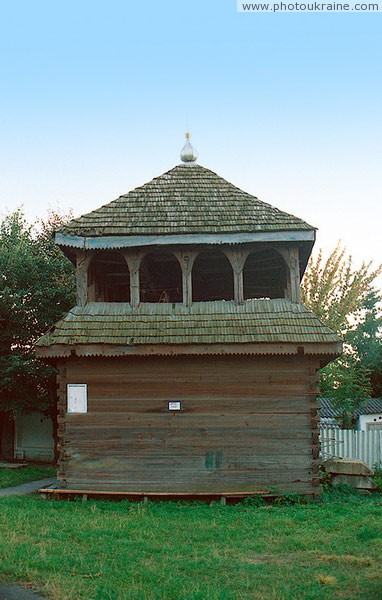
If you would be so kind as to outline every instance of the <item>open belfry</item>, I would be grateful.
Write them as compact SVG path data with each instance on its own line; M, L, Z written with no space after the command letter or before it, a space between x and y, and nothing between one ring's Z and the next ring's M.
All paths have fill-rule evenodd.
M196 162L197 155L188 138L181 154L182 164L92 212L69 222L56 233L56 242L76 267L77 304L36 343L36 355L57 365L58 374L58 408L59 478L61 491L154 496L206 496L237 497L259 493L271 495L289 493L315 494L320 490L318 474L319 454L317 403L318 370L341 353L341 340L300 302L300 283L315 240L315 228L299 219L257 199Z

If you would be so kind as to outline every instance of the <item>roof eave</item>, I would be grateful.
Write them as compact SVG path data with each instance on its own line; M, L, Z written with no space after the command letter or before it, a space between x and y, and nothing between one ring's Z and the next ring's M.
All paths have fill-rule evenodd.
M180 234L142 235L120 236L81 236L65 234L58 232L55 235L55 242L62 247L69 247L73 248L94 250L101 249L115 249L159 245L211 244L235 244L255 242L315 242L316 230L303 230L263 231L228 233L202 233Z
M36 356L43 359L58 358L66 358L71 356L88 357L158 356L201 355L300 355L316 356L320 358L326 363L341 355L342 351L342 342L335 342L319 343L315 342L309 343L240 343L196 344L159 344L125 345L103 344L78 344L74 345L58 344L50 346L39 346L35 347Z

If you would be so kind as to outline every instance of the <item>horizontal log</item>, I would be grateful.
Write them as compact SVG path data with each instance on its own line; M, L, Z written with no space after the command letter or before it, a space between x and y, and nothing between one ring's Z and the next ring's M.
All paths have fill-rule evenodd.
M303 430L293 433L281 432L276 435L271 432L257 433L246 430L234 430L226 428L220 431L212 431L205 435L195 432L176 432L170 433L166 430L154 434L148 430L132 431L129 436L124 435L112 437L97 438L97 435L91 438L81 433L77 435L70 431L65 432L65 444L72 452L72 448L95 448L99 447L103 452L108 447L120 452L124 448L138 451L146 447L150 447L154 450L163 447L175 449L198 447L209 448L250 446L258 452L265 448L269 451L280 452L283 456L283 448L298 447L302 444L312 449L311 435Z
M224 496L229 497L251 496L258 495L274 497L281 494L288 494L292 493L313 496L317 494L320 490L314 487L312 481L291 483L285 482L277 486L270 486L271 490L267 485L247 487L236 491L223 489L218 489L214 491L206 491L202 492L196 489L192 490L186 490L188 489L167 491L160 490L155 490L147 486L139 491L135 488L131 486L126 486L122 492L119 484L105 486L99 481L86 487L86 483L75 481L70 481L70 489L66 480L62 480L63 485L62 489L54 490L41 490L42 494L48 493L55 494L59 496L82 494L127 497L136 498L145 496L155 498L179 499L179 497L188 498L197 498L206 497L211 498Z
M308 380L304 376L282 375L249 377L244 374L241 379L234 377L227 378L219 377L212 381L207 381L203 379L198 379L196 374L192 377L179 379L174 376L169 376L160 380L153 377L132 381L125 375L118 376L112 375L113 385L105 378L100 376L95 380L83 373L80 377L70 378L66 383L87 383L90 395L97 397L117 397L121 391L128 396L142 395L149 397L156 393L166 393L173 388L175 393L181 393L186 389L192 394L198 393L226 394L255 393L257 388L273 389L275 387L280 387L292 385L296 388L300 388L308 392L312 391ZM261 396L261 391L256 394ZM60 386L66 386L62 382Z
M89 457L93 456L96 461L107 455L117 461L126 460L139 460L146 457L170 461L180 458L205 457L206 453L222 453L225 459L232 460L241 457L246 457L251 460L269 460L270 464L277 462L281 464L290 460L294 461L298 456L307 457L312 461L310 439L273 440L269 439L259 439L255 445L252 440L239 439L236 444L231 442L223 444L218 438L213 444L208 440L204 441L187 439L184 443L179 439L157 443L155 439L149 442L143 441L138 442L134 439L130 441L102 441L98 444L94 442L85 441L66 441L65 451L68 456L80 455ZM280 455L280 450L283 446L285 450L285 456Z
M38 493L56 496L84 495L99 496L122 497L127 495L129 497L142 499L145 496L154 497L158 499L168 498L172 499L185 498L218 498L222 497L229 498L242 498L254 495L264 495L269 494L269 491L265 489L261 490L255 490L239 492L232 492L228 491L223 494L206 492L193 492L191 495L183 492L156 492L152 493L148 492L128 492L104 490L76 489L60 488L56 489L50 488L42 488Z
M210 397L212 402L215 398L231 400L232 403L238 402L242 398L255 398L260 396L293 398L294 397L305 397L307 402L310 402L311 396L305 384L295 383L285 384L287 383L260 384L253 386L241 386L226 387L222 384L214 389L198 388L191 384L185 384L181 386L168 382L167 386L162 388L157 386L145 387L143 382L140 388L133 388L128 386L122 387L112 393L100 393L100 388L97 390L88 387L88 394L89 406L91 405L93 398L97 401L108 400L121 400L125 399L130 401L145 402L155 400L164 401L173 400L185 400L195 398L203 398Z
M212 449L221 447L226 448L236 448L245 445L249 446L258 453L263 453L265 447L267 452L283 454L283 449L305 447L312 449L311 439L304 431L298 432L294 435L281 434L277 436L266 433L262 436L246 431L234 431L226 429L221 432L213 432L207 436L202 437L196 434L183 435L176 433L170 435L164 431L162 437L157 437L147 432L133 432L129 438L106 438L98 440L94 438L90 440L83 436L75 436L69 432L65 434L65 446L72 452L74 448L98 448L103 452L114 449L115 452L121 452L125 450L131 452L138 452L148 447L153 451L157 451L161 448L169 448L176 452L183 448L190 451L194 448ZM222 441L223 439L235 435L235 440Z
M95 385L112 380L113 384L127 381L132 385L138 385L143 381L149 384L152 380L158 384L173 380L183 384L192 381L208 384L220 383L221 378L226 382L235 381L239 383L243 383L243 375L248 382L256 383L266 380L273 380L277 381L302 379L312 383L306 373L306 369L299 369L287 368L286 364L283 368L279 368L275 365L266 370L255 369L253 366L247 369L243 369L234 364L232 365L225 365L224 368L208 370L194 367L192 370L180 369L173 370L166 365L160 372L153 372L149 369L137 373L128 368L111 370L105 372L102 367L97 371L95 367L79 371L69 372L66 378L66 382L82 377L86 377L90 383Z
M207 355L203 356L180 356L162 357L158 356L152 357L136 357L132 356L124 357L81 357L62 359L68 372L70 370L96 367L101 364L105 371L117 368L125 368L127 364L137 370L140 369L146 370L148 364L152 370L162 371L164 366L177 370L180 365L185 365L185 368L191 368L191 365L197 365L202 368L217 367L235 362L243 368L249 365L256 365L258 368L273 364L281 366L285 364L299 366L304 366L308 371L310 368L309 374L314 375L315 372L319 365L317 358L313 356L302 355L294 356L281 356L276 354L271 356L241 356L231 355L211 356Z
M171 486L171 482L177 485L187 486L188 483L197 482L202 486L209 483L227 482L234 486L236 481L242 484L251 483L262 484L266 481L273 485L283 481L304 481L313 480L312 468L287 469L279 468L258 470L249 468L234 471L221 469L212 471L192 468L176 468L173 473L163 473L154 465L144 471L132 468L123 472L93 471L85 476L83 471L68 465L66 472L68 482L72 479L93 482L102 480L106 482L114 483L123 482L127 483L140 482L144 483L155 482L163 486Z
M312 493L314 479L307 472L304 477L293 479L283 480L275 474L275 479L268 480L248 477L248 473L244 473L241 478L236 473L234 479L221 478L217 480L204 480L199 477L191 480L189 476L185 480L175 481L164 481L163 479L137 480L122 481L118 480L82 479L68 475L66 479L68 488L100 489L101 483L105 490L153 492L163 492L167 494L173 492L184 493L203 492L208 493L241 492L250 490L257 491L265 489L275 494L293 491L297 493Z
M317 415L310 410L309 401L305 395L288 397L272 396L239 396L233 397L229 395L201 395L196 397L184 392L182 397L167 394L162 398L142 398L136 397L102 398L88 397L88 412L109 413L168 412L168 400L175 400L181 401L183 411L201 414L206 413L226 412L245 413L305 413L309 411L313 416Z
M282 477L289 477L288 473L294 472L294 478L298 478L303 470L307 470L312 474L318 475L316 465L311 462L308 456L299 457L295 454L287 461L280 462L275 456L273 464L267 456L253 457L252 461L248 459L228 461L222 456L222 465L218 469L213 463L207 463L205 456L171 458L158 456L156 460L152 457L129 458L123 455L118 461L115 456L109 455L94 457L81 453L77 453L74 458L69 457L61 460L60 466L61 470L70 473L75 473L79 476L86 478L93 477L113 477L117 479L128 479L132 474L140 480L160 477L167 481L175 480L187 473L186 480L194 472L196 477L212 477L214 473L231 473L233 480L240 473L246 472L268 474L283 471Z
M249 428L275 430L285 427L289 427L291 431L303 428L310 431L310 412L295 414L284 413L274 414L257 414L253 415L237 414L203 414L187 413L187 411L168 411L163 413L70 413L65 416L65 421L68 428L79 426L83 428L103 428L146 427L150 428L167 427L171 430L175 429L194 428L200 429L211 428L216 430L229 427L234 429Z
M96 406L92 405L88 414L99 415L117 414L126 419L133 415L138 415L142 414L153 415L157 414L166 415L173 414L168 409L169 400L164 403L153 403L151 405L138 405L136 411L132 405L128 406L129 410L124 410L123 402L109 406ZM250 416L279 414L294 415L308 414L305 406L295 406L287 403L282 407L279 406L277 410L272 410L272 405L260 407L247 405L243 406L241 403L236 406L234 411L236 415ZM219 415L229 417L232 412L232 405L230 408L226 403L215 406L210 406L206 404L205 407L196 405L192 406L191 403L182 403L182 413L212 416ZM63 416L64 422L66 419L66 412L59 413ZM313 423L317 424L316 419ZM172 397L171 401L175 401Z

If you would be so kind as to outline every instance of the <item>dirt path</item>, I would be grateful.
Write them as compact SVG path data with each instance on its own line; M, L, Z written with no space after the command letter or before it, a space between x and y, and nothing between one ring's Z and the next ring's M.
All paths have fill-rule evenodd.
M15 495L26 495L35 492L39 489L56 483L56 478L48 478L40 480L25 483L17 486L0 489L0 497ZM1 600L1 595L0 599Z
M22 586L7 584L3 584L5 585L0 585L0 600L45 600L47 599L39 595L31 590L20 587Z

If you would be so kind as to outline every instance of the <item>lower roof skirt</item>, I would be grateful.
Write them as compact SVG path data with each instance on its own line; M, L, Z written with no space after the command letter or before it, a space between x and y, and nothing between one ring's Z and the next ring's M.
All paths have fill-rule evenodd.
M84 357L93 357L156 356L205 355L305 355L325 357L328 362L342 354L342 343L337 342L329 343L263 343L253 344L249 343L227 344L169 344L141 345L85 344L68 345L58 344L46 347L40 346L35 349L37 358L61 358L73 356Z

